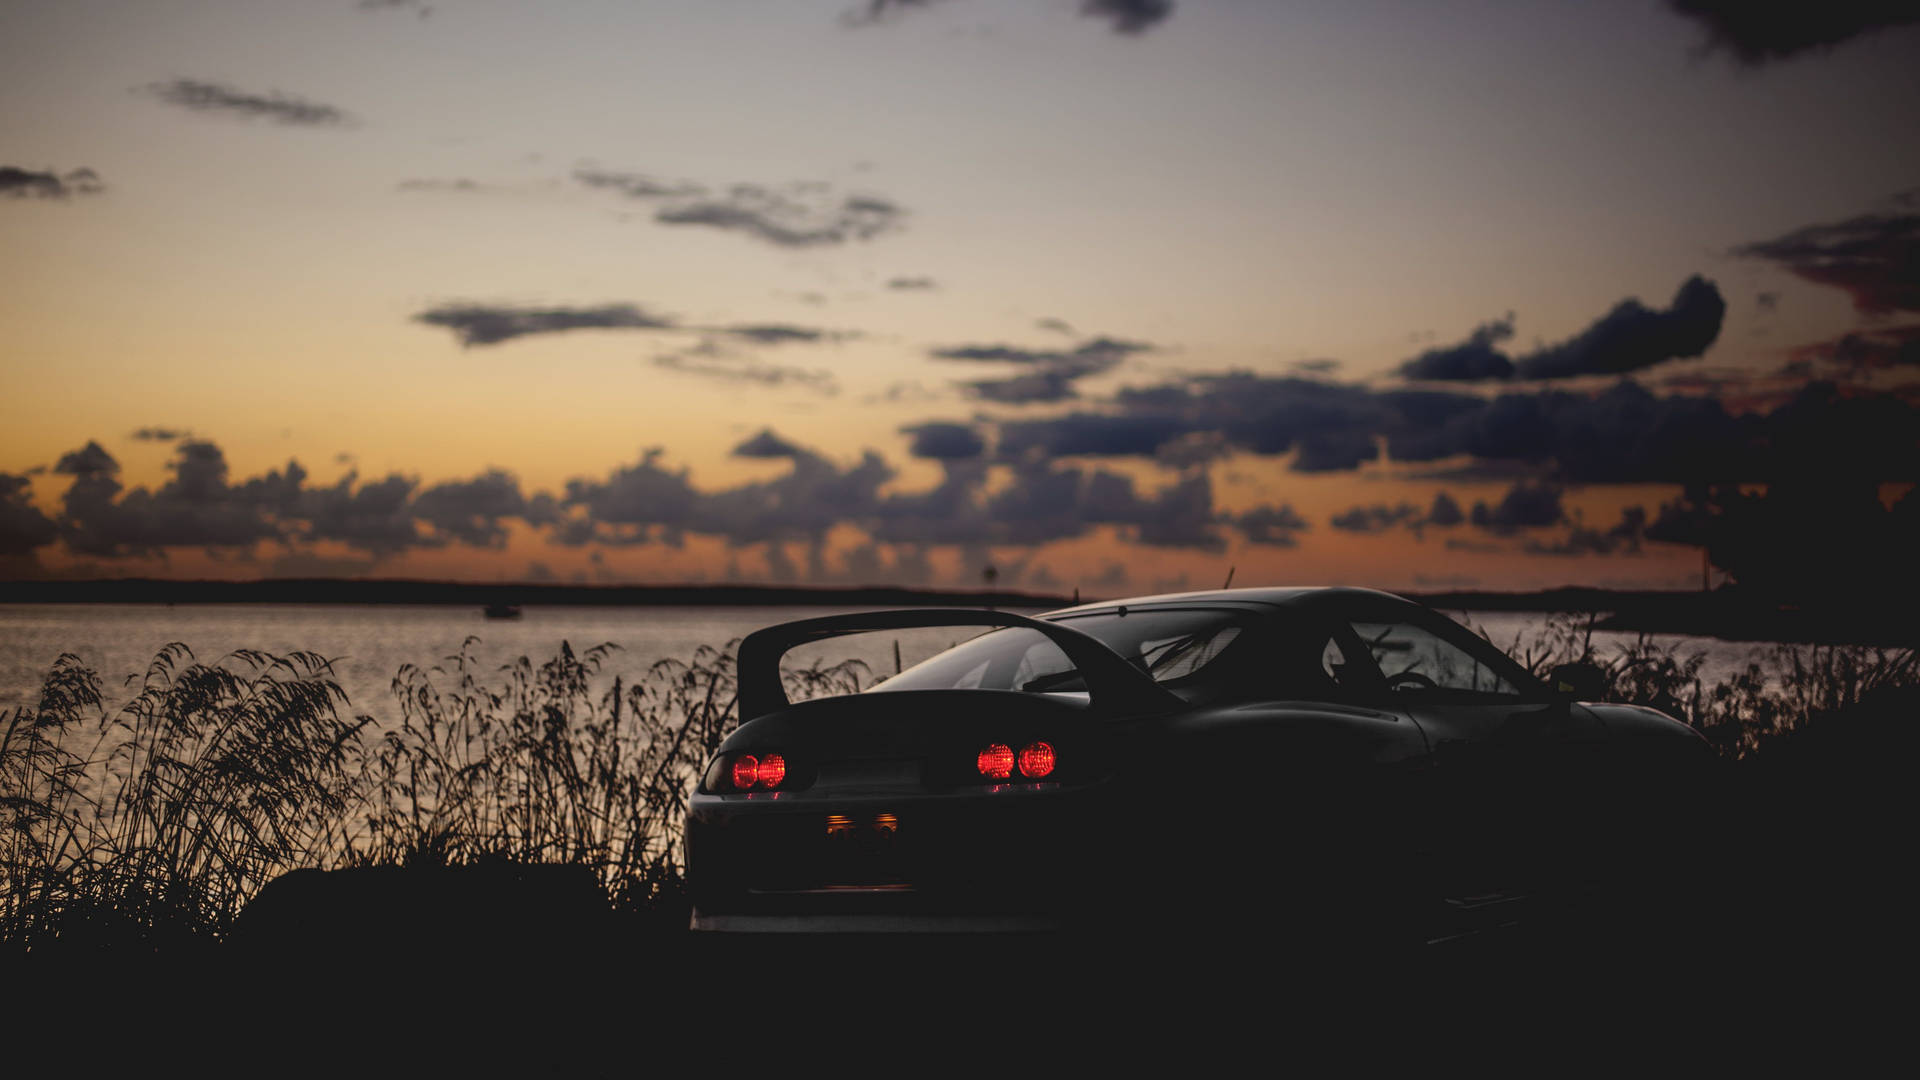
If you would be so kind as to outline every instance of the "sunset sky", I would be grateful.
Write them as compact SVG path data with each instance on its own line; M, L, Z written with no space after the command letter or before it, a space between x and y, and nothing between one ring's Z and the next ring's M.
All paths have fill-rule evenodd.
M978 584L991 562L1002 586L1111 595L1220 584L1349 582L1397 589L1698 586L1687 483L1767 486L1813 469L1901 507L1920 470L1920 28L1821 4L1803 28L1743 26L1736 4L1208 0L0 0L0 578L378 576L508 581Z

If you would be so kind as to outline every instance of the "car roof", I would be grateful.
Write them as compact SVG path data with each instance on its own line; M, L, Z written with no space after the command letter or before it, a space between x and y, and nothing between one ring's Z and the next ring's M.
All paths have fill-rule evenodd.
M1254 587L1161 594L1096 602L1049 612L1041 617L1052 618L1112 611L1122 606L1134 608L1192 606L1228 606L1245 609L1314 609L1357 602L1377 604L1382 601L1409 607L1420 607L1417 603L1391 593L1366 588L1343 586L1313 586L1309 587Z

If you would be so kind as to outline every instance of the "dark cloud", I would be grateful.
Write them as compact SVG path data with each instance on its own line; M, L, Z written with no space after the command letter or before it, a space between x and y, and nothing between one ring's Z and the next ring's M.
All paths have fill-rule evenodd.
M1920 12L1908 0L1830 0L1820 3L1754 3L1743 0L1668 0L1669 6L1679 14L1699 21L1707 30L1706 50L1724 49L1742 64L1757 66L1814 50L1825 50L1856 37L1920 21Z
M1583 332L1564 343L1537 351L1516 361L1516 376L1526 379L1551 379L1585 375L1630 373L1671 359L1699 357L1717 339L1727 307L1715 284L1697 275L1683 283L1666 312L1649 309L1636 299L1625 300Z
M838 385L832 373L826 370L767 364L751 359L714 358L713 352L695 349L688 354L667 354L654 357L650 362L655 366L686 374L732 382L749 383L772 387L795 386L830 395L838 393Z
M1109 20L1117 33L1137 35L1152 29L1170 16L1174 7L1174 0L1079 0L1079 11L1084 16ZM938 0L864 0L841 15L843 25L857 27L877 25L902 12L929 7Z
M1439 527L1451 527L1462 523L1465 519L1465 515L1457 501L1448 492L1442 491L1437 493L1425 517L1425 523Z
M939 288L938 282L932 277L922 276L918 277L894 277L887 282L886 287L891 290L902 291L931 291Z
M1761 311L1770 313L1779 309L1779 293L1772 291L1759 291L1755 297L1756 307Z
M286 480L292 480L297 493L289 516L297 523L297 536L304 541L334 541L383 557L426 545L412 512L412 495L418 483L397 473L369 483L358 483L357 474L350 473L330 488L298 489L299 476L292 475L298 466L290 465Z
M1625 508L1620 522L1604 531L1578 524L1559 540L1529 539L1521 548L1528 553L1560 556L1621 553L1634 554L1640 553L1647 526L1647 515L1643 507L1632 506Z
M705 194L707 189L703 185L690 181L668 181L637 173L590 169L578 169L572 174L575 181L587 187L615 192L636 199L693 197Z
M352 117L337 107L308 101L276 90L263 95L242 91L216 83L181 78L146 86L146 92L162 101L197 112L226 114L251 119L266 119L278 124L296 126L340 126L352 123Z
M1049 317L1035 320L1035 328L1068 336L1074 336L1074 329L1070 324L1061 319Z
M959 384L968 395L1003 404L1056 402L1078 397L1076 381L1112 370L1132 354L1151 350L1155 347L1147 343L1103 337L1090 339L1071 350L1034 350L1005 345L965 345L931 349L929 355L938 360L1011 364L1030 369L1008 377L963 381Z
M814 343L839 340L848 335L843 333L789 324L742 324L716 328L717 332L762 345L775 345L791 343Z
M153 441L168 442L191 436L191 432L185 429L178 429L154 426L138 428L130 435L133 439L141 441Z
M167 465L173 477L156 492L140 487L125 492L116 478L110 459L81 464L98 445L92 444L63 458L63 470L77 476L63 499L62 535L71 551L87 555L155 555L173 547L243 548L282 535L260 504L227 485L228 464L218 447L209 442L183 442L176 447L174 460Z
M801 184L779 191L757 185L742 184L732 187L723 197L695 198L660 208L653 217L660 224L698 226L738 232L777 246L799 248L868 240L901 227L907 213L891 201L871 196L834 196L820 185Z
M1869 314L1920 310L1920 215L1904 200L1897 209L1861 215L1838 222L1807 226L1773 239L1737 247L1732 254L1771 261L1804 280L1846 290L1858 311Z
M1173 0L1083 0L1080 10L1083 15L1109 19L1115 31L1124 34L1141 34L1157 25L1171 15L1174 5Z
M413 501L412 512L415 517L432 525L438 534L475 547L504 547L508 536L503 519L529 516L529 506L515 476L494 468L470 480L441 483L422 491Z
M466 347L498 344L518 337L583 329L626 329L657 330L678 328L673 321L648 314L632 304L611 304L585 308L540 308L453 302L415 315L413 321L451 329Z
M53 170L37 171L11 166L0 166L0 197L63 200L78 195L93 195L104 191L104 186L95 170L83 167L71 170L64 174L57 174Z
M53 470L57 474L83 477L113 474L119 472L119 463L95 441L89 441L85 446L78 450L68 452L60 457Z
M1419 509L1408 503L1403 502L1393 506L1382 504L1367 506L1354 506L1332 517L1329 522L1333 528L1347 532L1364 533L1379 533L1399 525L1412 525L1419 521Z
M985 453L985 442L981 434L970 425L948 422L929 422L900 429L903 434L912 435L912 441L909 452L916 457L938 460L954 460L978 458Z
M1558 345L1542 348L1516 360L1497 347L1514 336L1514 314L1480 325L1463 343L1429 350L1403 364L1399 370L1406 378L1433 381L1547 380L1588 375L1627 374L1673 359L1700 357L1718 337L1726 310L1725 301L1714 284L1696 274L1683 283L1666 311L1651 310L1634 297L1624 300L1578 335Z
M1899 367L1920 366L1920 324L1906 324L1897 326L1869 328L1850 332L1834 339L1812 343L1792 350L1785 374L1811 375L1820 369L1823 374L1863 377L1875 371Z
M1409 379L1473 381L1510 378L1515 368L1510 358L1494 347L1514 335L1514 316L1510 311L1504 318L1483 324L1476 328L1465 342L1452 346L1429 350L1402 365L1399 372Z
M1561 488L1548 483L1532 484L1523 481L1512 486L1498 503L1491 507L1483 502L1476 502L1469 518L1475 527L1501 534L1509 534L1524 529L1549 527L1565 520Z
M59 536L59 526L31 503L31 482L27 477L0 472L0 556L15 557L29 555L37 549L53 543Z
M419 19L427 19L433 14L434 8L421 0L357 0L356 9L363 11L412 11Z
M796 458L809 453L797 445L776 435L770 428L765 428L751 438L735 446L731 452L734 456L752 458Z
M1309 530L1310 524L1287 504L1278 507L1262 506L1245 512L1234 518L1234 523L1242 532L1248 541L1257 544L1281 547L1295 547L1299 533Z
M1889 481L1920 478L1920 407L1895 394L1833 387L1806 392L1770 411L1734 414L1713 397L1689 394L1657 396L1629 379L1596 394L1558 390L1513 391L1491 398L1429 390L1376 390L1359 384L1235 373L1197 376L1119 391L1103 411L1001 423L998 455L1010 460L1033 454L1158 457L1175 440L1218 441L1235 450L1263 455L1297 452L1293 467L1301 471L1344 469L1374 458L1378 438L1385 438L1390 458L1404 462L1454 461L1460 475L1553 475L1565 482L1678 482L1706 478L1762 482L1809 459L1837 469L1867 469ZM1904 358L1907 343L1888 338L1878 355Z
M1193 431L1192 425L1181 417L1146 414L1113 415L1077 413L1045 420L1004 422L1000 425L999 456L1014 459L1037 455L1048 458L1073 455L1106 456L1153 456L1166 444Z

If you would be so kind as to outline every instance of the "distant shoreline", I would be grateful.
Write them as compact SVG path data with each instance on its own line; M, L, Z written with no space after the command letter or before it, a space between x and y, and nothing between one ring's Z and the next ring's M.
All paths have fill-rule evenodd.
M506 606L897 606L984 607L1046 610L1072 605L1075 596L1012 590L979 591L918 589L905 587L825 587L713 584L604 586L545 583L486 584L395 579L280 579L252 581L109 580L0 582L0 604L249 604ZM1399 594L1444 611L1595 614L1594 629L1711 637L1731 641L1840 643L1912 647L1916 641L1916 623L1901 604L1836 602L1819 609L1781 608L1727 587L1717 591L1639 591L1565 587L1531 592L1454 591Z

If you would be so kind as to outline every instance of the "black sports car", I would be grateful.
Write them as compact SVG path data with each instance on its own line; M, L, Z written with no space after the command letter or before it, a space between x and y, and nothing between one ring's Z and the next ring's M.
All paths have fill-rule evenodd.
M1309 934L1333 928L1434 941L1511 920L1510 912L1607 889L1619 898L1684 865L1686 828L1674 816L1714 756L1689 726L1650 708L1576 701L1602 695L1599 669L1569 664L1544 683L1481 637L1423 606L1383 592L1349 588L1255 588L1150 597L1071 608L1035 618L987 610L888 611L790 622L750 634L739 650L741 724L713 757L689 806L686 848L697 931L1030 929L1079 925L1247 926ZM935 626L995 627L861 693L789 703L779 661L795 645L843 634Z

